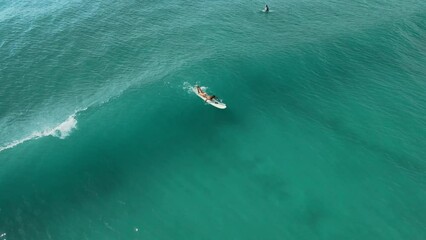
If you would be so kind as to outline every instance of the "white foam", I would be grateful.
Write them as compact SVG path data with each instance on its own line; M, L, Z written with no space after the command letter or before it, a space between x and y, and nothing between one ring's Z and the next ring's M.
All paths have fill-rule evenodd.
M18 140L15 140L5 145L0 147L0 152L4 150L12 148L20 144L29 140L36 139L47 136L52 136L57 137L61 139L63 139L70 135L70 134L74 128L75 129L77 124L76 115L76 113L67 118L65 121L56 126L52 128L48 128L41 131L38 131L34 132L28 136Z
M38 137L51 136L57 137L61 139L63 139L68 136L74 128L76 128L77 121L75 118L75 114L69 116L66 120L55 127L50 129L47 129L41 132L37 132L32 134Z
M188 82L184 82L183 85L183 90L185 90L188 92L186 93L190 93L194 92L192 90L193 86L189 83Z
M187 93L192 94L195 92L193 90L194 86L198 85L199 87L198 81L197 84L193 86L189 83L188 82L184 82L183 85L183 89L187 91ZM204 91L206 91L208 88L204 86L200 86L200 88Z

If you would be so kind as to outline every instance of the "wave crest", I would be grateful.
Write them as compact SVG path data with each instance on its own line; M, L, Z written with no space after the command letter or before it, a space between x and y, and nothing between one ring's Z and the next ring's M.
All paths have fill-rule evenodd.
M75 130L77 126L76 114L72 114L74 115L69 116L65 121L56 126L55 127L46 129L42 131L38 131L34 132L28 136L18 140L13 141L4 145L5 146L0 146L0 152L4 150L12 148L20 144L29 140L36 139L43 137L50 136L57 137L61 139L63 139L70 135L70 134L74 128Z

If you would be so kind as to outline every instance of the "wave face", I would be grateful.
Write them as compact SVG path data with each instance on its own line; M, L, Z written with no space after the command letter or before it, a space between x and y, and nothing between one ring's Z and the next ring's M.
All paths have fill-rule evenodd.
M264 2L236 0L232 1L130 1L32 0L34 1L0 1L0 240L13 239L266 239L423 239L426 234L426 161L426 1L416 0L269 1L270 13L262 12ZM219 110L205 103L191 91L193 85L203 86L208 94L218 96L227 106L227 110Z
M5 149L34 138L47 129L52 129L73 114L87 108L97 107L119 96L130 87L137 87L157 81L194 59L204 58L203 54L193 56L187 53L181 54L175 51L170 51L173 46L161 49L156 44L156 29L141 29L137 26L129 24L129 19L123 18L118 12L111 14L108 6L99 3L87 4L80 1L57 1L44 3L34 1L30 3L11 3L6 5L0 16L3 26L0 32L6 37L2 39L0 51L1 63L2 87L0 91L0 146ZM116 10L128 11L129 6L118 4ZM119 36L116 32L119 28L123 31Z

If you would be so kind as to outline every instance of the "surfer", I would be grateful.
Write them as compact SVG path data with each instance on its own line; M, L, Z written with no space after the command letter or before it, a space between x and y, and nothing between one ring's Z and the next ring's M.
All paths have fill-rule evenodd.
M268 13L269 11L269 7L266 3L264 10L264 12Z
M200 95L206 99L205 101L212 100L217 97L214 95L210 96L201 89L201 87L197 86L196 85L197 91Z

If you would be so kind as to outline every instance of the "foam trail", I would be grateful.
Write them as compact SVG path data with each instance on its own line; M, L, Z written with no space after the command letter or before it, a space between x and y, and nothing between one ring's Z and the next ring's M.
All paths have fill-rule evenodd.
M184 82L183 85L183 89L187 91L188 93L192 94L193 92L193 90L191 89L193 89L195 85L193 86L189 83L188 82ZM207 90L207 87L203 86L200 86L203 91ZM198 81L196 84L197 85L199 85Z
M190 93L194 92L192 90L193 86L189 83L188 82L184 82L183 85L183 90L185 90L188 92L186 93Z
M18 140L13 141L5 145L0 147L0 152L4 150L12 148L20 144L29 140L36 139L47 136L53 136L62 139L66 138L72 131L72 130L76 128L77 122L76 118L76 113L74 113L74 114L70 116L63 122L56 126L52 128L44 129L46 130L34 132L28 136Z

